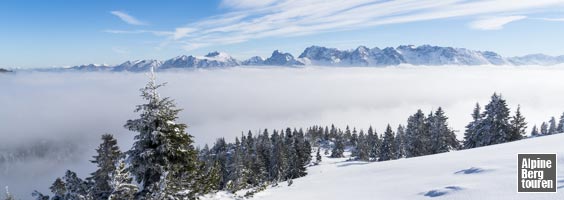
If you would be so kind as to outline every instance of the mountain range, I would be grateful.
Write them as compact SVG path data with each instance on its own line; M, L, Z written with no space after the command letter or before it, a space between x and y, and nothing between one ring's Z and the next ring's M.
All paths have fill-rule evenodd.
M140 72L147 71L152 67L158 70L210 68L226 68L240 66L301 66L305 65L326 66L355 66L376 67L393 66L403 64L432 66L449 65L532 65L552 65L564 63L564 56L552 56L541 54L533 54L517 57L504 57L492 51L479 51L463 48L445 47L426 45L419 46L409 45L402 45L397 47L389 47L381 49L377 47L371 48L360 46L355 49L346 50L317 46L309 46L296 58L291 54L276 50L267 58L256 56L240 61L225 53L215 51L201 57L181 55L164 61L154 60L145 60L127 61L121 64L112 66L91 64L63 68L41 69L49 71L58 70L64 71L68 70L75 71L119 71Z

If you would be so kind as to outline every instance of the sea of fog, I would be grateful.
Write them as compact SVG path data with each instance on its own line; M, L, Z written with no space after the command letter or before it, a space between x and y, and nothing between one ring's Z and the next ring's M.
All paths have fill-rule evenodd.
M185 110L180 113L179 122L189 124L188 132L195 137L196 145L212 144L216 138L221 137L231 140L249 130L256 131L266 128L305 127L312 125L326 125L349 126L365 129L372 125L380 133L388 123L395 127L399 124L405 124L406 118L420 108L427 113L441 106L449 118L449 123L461 138L465 126L471 119L470 114L476 102L485 105L494 92L502 93L513 112L519 103L530 127L554 116L559 117L564 111L564 66L543 67L537 66L512 67L506 66L463 67L459 66L428 67L401 66L386 68L370 68L356 67L344 68L322 67L290 68L235 68L229 69L165 72L157 73L157 81L169 83L160 90L162 96L169 96L176 100L178 107ZM10 186L10 190L24 200L31 197L27 195L35 189L45 192L55 178L62 175L67 168L76 171L83 177L95 168L89 163L102 133L112 133L117 137L122 150L130 149L133 133L123 128L125 121L138 116L133 111L136 105L142 103L139 90L147 82L148 76L142 73L119 73L69 72L65 73L20 72L13 74L0 74L0 154L10 159L0 162L0 187Z

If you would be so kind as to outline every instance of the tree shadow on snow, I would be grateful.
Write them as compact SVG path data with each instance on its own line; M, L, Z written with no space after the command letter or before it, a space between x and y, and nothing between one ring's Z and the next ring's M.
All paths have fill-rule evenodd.
M371 163L369 162L353 161L349 161L347 162L343 162L343 164L340 164L336 166L338 167L344 167L358 165L365 165Z
M434 198L432 197L437 197L441 196L457 191L463 190L463 188L458 186L449 186L439 189L431 190L421 194L424 196L429 197Z
M455 174L476 174L485 172L490 171L492 170L488 170L480 168L475 167L471 167L471 168L461 170L454 173Z

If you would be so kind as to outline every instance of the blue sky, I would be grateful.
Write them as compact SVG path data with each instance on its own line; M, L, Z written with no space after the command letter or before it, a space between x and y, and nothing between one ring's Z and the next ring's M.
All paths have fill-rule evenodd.
M460 47L481 50L493 50L505 56L523 55L530 53L545 53L551 55L564 55L564 0L500 0L480 1L458 0L401 0L397 1L375 0L179 0L146 1L134 0L5 0L0 2L0 67L34 67L67 66L91 63L118 64L126 60L143 59L166 59L180 55L203 55L212 50L224 51L242 60L253 55L268 56L275 48L298 55L306 46L317 45L347 49L360 45L383 47L410 44L418 45L425 44Z

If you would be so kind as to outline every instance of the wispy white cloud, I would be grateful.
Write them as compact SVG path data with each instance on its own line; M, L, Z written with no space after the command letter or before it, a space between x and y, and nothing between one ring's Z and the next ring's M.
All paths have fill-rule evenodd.
M157 36L171 36L175 34L175 32L160 31L146 30L119 30L107 29L109 30L105 30L102 32L117 34L151 34Z
M122 11L111 11L110 13L113 15L117 16L119 18L123 21L129 24L134 25L147 25L147 23L139 20L136 18Z
M560 22L564 22L564 18L534 18L536 19L546 21Z
M224 0L221 2L221 6L226 8L237 9L244 9L261 7L269 5L274 3L278 0Z
M523 0L519 1L507 0L472 1L464 0L399 0L395 1L373 0L269 0L265 1L251 0L223 0L221 6L230 10L224 14L214 16L182 26L175 28L172 34L165 34L165 44L179 45L188 50L215 45L220 45L244 42L255 39L277 37L289 37L322 33L359 29L387 24L394 24L460 17L503 16L510 16L480 21L477 26L487 29L499 28L512 21L523 19L523 15L534 12L538 12L544 8L564 6L564 2L560 0Z
M495 17L477 20L470 23L470 27L474 29L483 30L499 30L503 28L503 26L509 23L525 19L527 17L525 16L505 16L501 17Z

